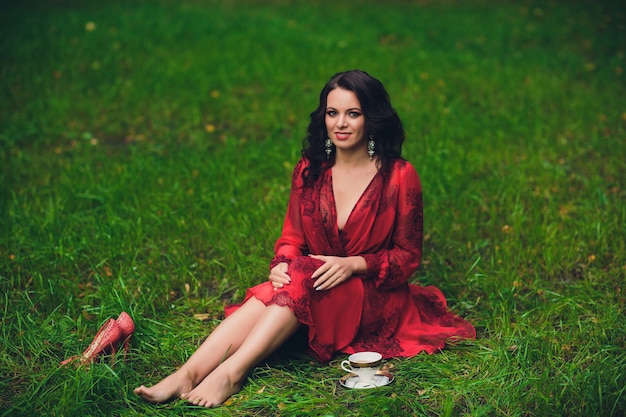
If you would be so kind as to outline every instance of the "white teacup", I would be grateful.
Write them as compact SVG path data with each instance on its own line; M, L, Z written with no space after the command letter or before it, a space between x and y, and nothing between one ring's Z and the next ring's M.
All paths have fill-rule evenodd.
M377 373L382 362L382 354L375 352L359 352L349 356L348 360L341 361L341 366L345 371L353 373L357 375L361 381L367 382L372 381L375 374Z

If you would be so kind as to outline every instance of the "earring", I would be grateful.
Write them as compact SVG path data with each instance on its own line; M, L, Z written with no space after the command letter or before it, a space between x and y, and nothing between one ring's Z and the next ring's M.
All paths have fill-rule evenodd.
M369 135L368 148L368 153L370 160L372 160L375 153L375 144L374 137L373 135Z
M332 152L332 142L330 138L327 138L325 142L325 149L327 157L326 158L328 161L330 158L330 156Z

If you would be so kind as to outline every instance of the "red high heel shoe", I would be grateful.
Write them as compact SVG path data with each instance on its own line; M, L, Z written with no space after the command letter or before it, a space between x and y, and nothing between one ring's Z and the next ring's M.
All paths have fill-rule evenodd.
M59 363L61 367L75 361L79 362L79 365L92 363L101 353L110 352L113 356L121 343L124 345L125 356L129 348L130 337L136 328L132 319L126 312L122 312L116 320L112 318L108 319L101 327L87 349L80 355L75 355Z

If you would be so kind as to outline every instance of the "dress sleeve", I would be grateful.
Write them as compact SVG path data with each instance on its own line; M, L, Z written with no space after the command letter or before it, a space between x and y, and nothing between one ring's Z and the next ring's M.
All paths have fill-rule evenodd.
M306 244L302 225L300 207L300 200L303 189L302 171L306 168L306 163L303 158L296 166L293 172L289 202L280 238L276 241L274 249L275 255L270 264L270 269L283 262L289 263L297 257L305 254L306 250Z
M390 290L405 284L421 263L423 232L423 209L421 184L417 173L411 164L407 163L400 165L398 179L392 179L392 183L397 181L398 193L392 237L389 246L374 253L363 255L367 264L368 270L365 280L373 280L377 288L384 290Z

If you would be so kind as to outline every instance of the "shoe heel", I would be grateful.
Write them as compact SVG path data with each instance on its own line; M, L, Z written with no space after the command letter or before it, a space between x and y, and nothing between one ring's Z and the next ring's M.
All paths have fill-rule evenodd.
M103 324L92 341L89 346L82 354L71 357L61 362L60 367L74 361L78 361L82 364L88 363L92 363L96 357L110 348L114 350L116 345L120 342L123 336L122 332L116 320L110 318Z

